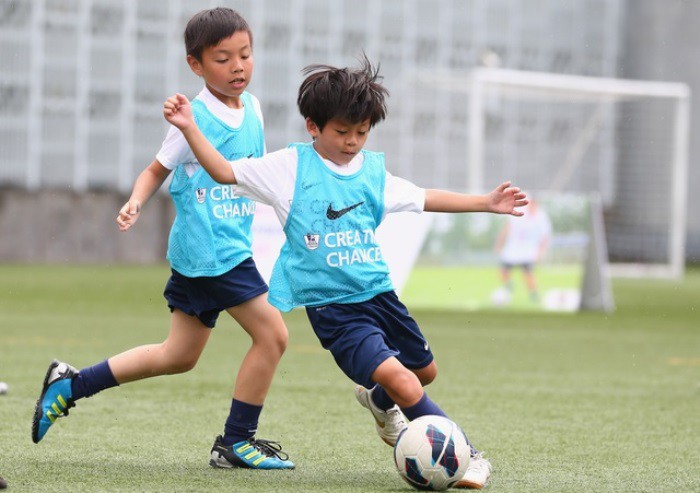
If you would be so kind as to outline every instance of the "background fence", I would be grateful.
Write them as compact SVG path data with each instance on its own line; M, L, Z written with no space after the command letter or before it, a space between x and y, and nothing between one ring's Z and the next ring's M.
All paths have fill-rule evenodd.
M202 85L185 63L182 33L186 21L198 10L222 4L242 12L253 28L256 66L250 90L260 98L265 116L268 149L274 150L294 140L307 140L295 103L302 67L310 63L353 64L363 50L373 61L380 62L386 85L390 90L389 119L374 130L367 147L386 151L389 170L425 186L465 190L468 184L469 93L419 83L428 75L439 73L466 73L478 66L496 64L503 68L604 77L632 76L665 80L700 79L700 74L658 70L658 64L668 56L662 48L650 52L639 40L655 39L650 26L675 24L677 32L663 32L666 49L684 47L683 56L693 56L684 36L693 33L691 18L700 19L700 10L679 0L667 2L608 0L565 2L557 0L255 0L227 1L161 0L0 0L0 185L28 191L128 193L135 177L153 158L167 130L161 115L162 100L176 90L194 97ZM700 216L690 211L688 223L688 259L700 258ZM496 162L491 184L507 177L508 167ZM561 128L575 128L581 117L572 112L569 122L561 115ZM619 181L637 175L632 159L628 168L620 170ZM623 246L610 245L611 256L629 256ZM556 149L557 142L543 141L551 153L566 154L567 148ZM530 133L543 135L545 122L534 121ZM7 241L7 221L0 220L0 241ZM699 172L693 167L688 180L698 182ZM0 258L18 258L0 247ZM636 52L645 48L645 58ZM691 138L691 154L696 145Z

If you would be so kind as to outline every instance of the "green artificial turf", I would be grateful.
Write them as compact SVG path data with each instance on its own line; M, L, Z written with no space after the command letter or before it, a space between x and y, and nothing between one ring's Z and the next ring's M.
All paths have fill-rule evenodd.
M583 266L565 265L536 266L533 272L537 280L539 299L534 301L530 298L520 269L513 269L512 278L512 287L507 304L495 305L493 298L496 291L503 289L498 267L490 266L452 267L441 266L421 267L413 270L402 292L401 299L414 309L430 309L468 311L481 310L511 310L521 312L538 312L545 311L547 297L554 292L571 291L580 292Z
M62 418L38 445L32 444L30 431L33 408L48 363L55 357L82 368L136 345L161 341L168 332L169 315L161 294L169 270L165 267L82 267L0 266L0 380L10 384L9 394L0 397L0 475L9 481L9 492L65 491L386 492L413 491L396 474L390 449L377 437L370 414L355 402L352 385L317 342L301 310L286 316L291 341L267 399L258 436L281 441L298 466L294 471L270 472L211 469L207 457L215 435L221 432L230 403L235 372L248 345L247 335L229 318L223 314L197 367L187 374L150 379L109 390L78 403L68 418ZM494 470L489 492L700 492L700 271L692 270L683 282L615 280L616 313L567 314L417 310L412 311L432 345L440 372L428 392L492 461ZM425 275L425 284L442 281Z

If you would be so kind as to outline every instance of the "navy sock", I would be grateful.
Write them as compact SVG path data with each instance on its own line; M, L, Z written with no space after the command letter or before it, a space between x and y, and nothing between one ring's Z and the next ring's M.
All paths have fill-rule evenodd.
M384 411L388 410L396 404L388 395L385 390L381 386L377 384L372 390L370 395L373 403L380 409Z
M72 399L77 400L81 398L90 397L99 392L108 388L114 387L119 385L114 376L108 364L107 360L95 365L80 370L78 375L74 377L71 383Z
M263 406L254 405L239 401L233 398L230 413L226 421L222 441L225 446L229 446L252 437L256 434L260 414Z
M448 417L440 407L429 398L425 392L421 398L417 403L410 407L402 408L404 415L411 421L419 417L427 415L440 415L438 416Z
M427 393L424 392L422 398L414 405L406 408L402 408L404 415L411 421L419 417L427 415L436 415L445 417L449 419L442 409L427 396ZM470 447L472 456L476 455L477 452L469 440L465 432L465 438Z

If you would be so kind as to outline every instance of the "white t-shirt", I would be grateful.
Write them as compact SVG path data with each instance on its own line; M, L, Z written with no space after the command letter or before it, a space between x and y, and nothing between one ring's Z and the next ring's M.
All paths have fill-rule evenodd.
M521 217L508 216L508 234L500 254L501 262L509 264L524 264L536 262L543 242L548 240L552 232L552 226L548 215L540 206L533 213L528 206L523 210L525 214Z
M172 171L180 164L184 165L188 176L192 176L199 168L199 164L182 133L177 127L171 125L156 158L165 168ZM227 106L213 95L205 86L195 99L201 100L213 115L232 128L237 128L242 124L246 109L245 107L235 109ZM255 96L251 95L254 110L264 128L263 118L259 100Z
M297 151L293 148L286 148L258 158L241 159L230 163L238 183L236 187L237 193L244 197L272 206L281 224L286 223L294 193L297 170ZM406 211L420 213L424 210L425 190L404 179L393 176L387 171L384 194L384 214ZM350 175L362 168L364 157L362 153L358 153L348 165L338 165L329 160L321 159L328 168L338 174Z

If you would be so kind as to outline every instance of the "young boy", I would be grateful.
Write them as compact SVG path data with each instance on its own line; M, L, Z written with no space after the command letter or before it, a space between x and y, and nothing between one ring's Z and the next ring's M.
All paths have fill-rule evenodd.
M362 149L371 128L386 116L385 96L389 93L380 83L378 73L365 57L361 69L340 69L323 65L313 65L305 69L306 78L299 89L298 106L314 143L296 144L260 158L250 158L229 162L209 144L196 125L187 98L179 94L168 99L163 106L166 119L181 130L202 166L220 183L237 183L241 195L272 205L284 227L286 241L273 270L269 298L272 304L287 312L296 306L305 306L311 325L324 348L330 350L342 371L358 384L356 395L361 404L372 412L381 438L392 446L405 425L404 416L410 420L425 415L446 415L422 389L436 378L437 368L428 344L417 325L394 293L388 270L375 239L375 230L386 214L400 211L487 212L522 215L516 208L527 204L526 195L506 182L487 195L472 196L438 190L425 190L386 172L383 154ZM492 465L473 448L470 465L459 487L483 488L490 475Z
M551 222L547 213L530 194L529 203L526 209L526 215L521 220L510 217L500 232L496 242L495 249L498 253L501 266L500 274L503 285L501 289L510 296L513 290L511 271L516 267L522 270L530 300L534 303L539 303L539 298L537 282L534 271L536 265L543 257L547 250L552 232Z
M58 416L66 415L77 400L111 387L153 376L185 372L195 367L221 311L227 311L251 337L252 343L239 369L229 415L224 426L224 434L217 437L211 452L210 465L221 468L292 469L294 465L276 442L254 439L259 417L277 365L287 345L288 332L280 313L267 302L265 294L268 290L251 257L251 226L255 203L239 197L233 187L217 183L200 167L180 131L172 126L155 160L137 178L130 199L118 213L117 222L121 231L128 231L136 222L144 205L174 169L170 190L177 212L169 237L168 256L172 272L164 293L172 314L170 332L165 342L134 348L79 372L67 364L55 361L49 367L35 411L32 432L33 441L38 444ZM193 72L204 79L205 86L191 106L198 124L219 152L231 159L249 156L259 157L264 154L263 124L259 101L245 90L253 71L252 34L246 21L235 11L224 7L199 12L189 21L184 34L188 63Z

